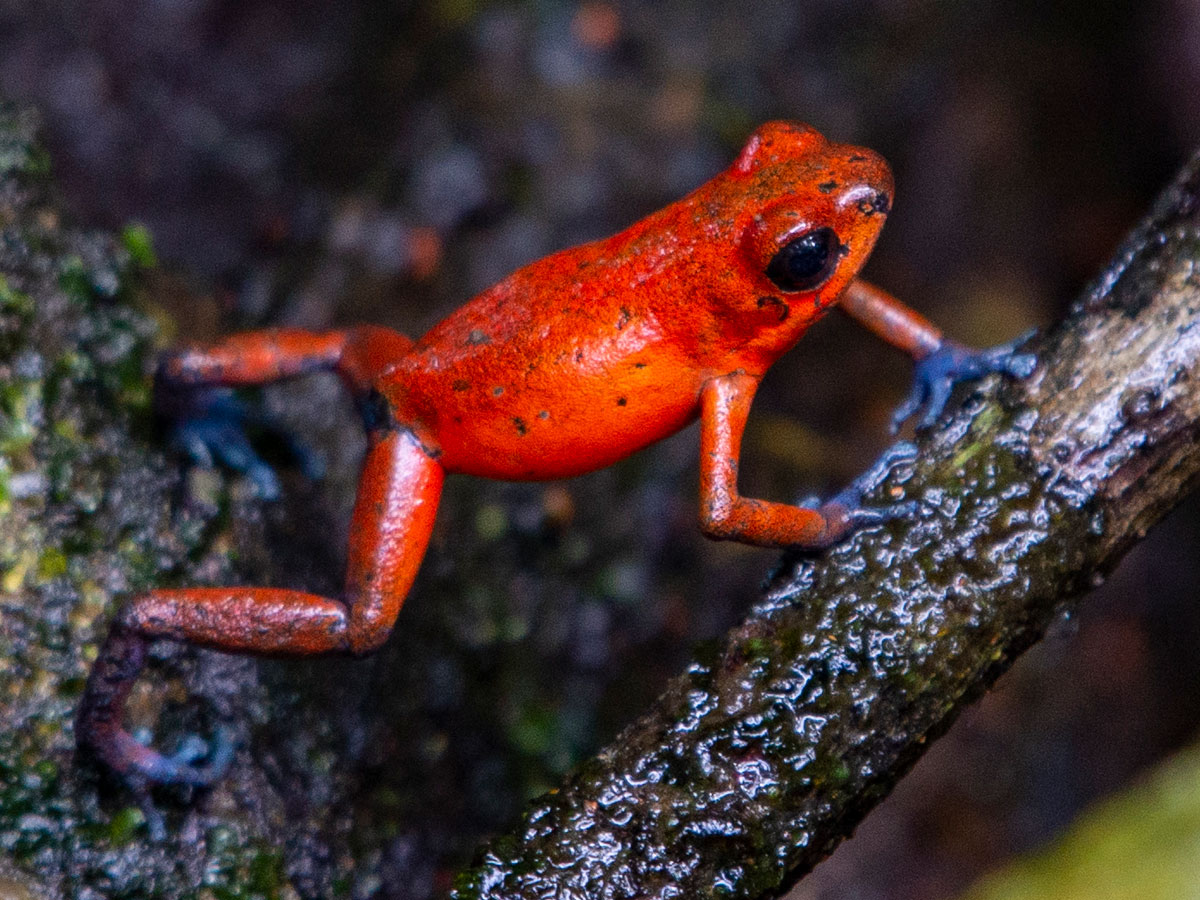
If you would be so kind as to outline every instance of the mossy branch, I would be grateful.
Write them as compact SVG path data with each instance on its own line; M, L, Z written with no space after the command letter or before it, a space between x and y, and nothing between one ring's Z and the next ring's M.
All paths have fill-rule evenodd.
M493 841L456 883L455 898L754 898L778 895L831 852L971 700L984 691L1072 600L1097 584L1131 546L1186 493L1200 469L1200 163L1199 156L1190 163L1060 325L1034 345L1040 362L1034 376L1016 385L993 378L978 385L954 415L922 441L918 462L882 487L883 496L919 499L919 516L859 535L819 559L786 554L760 603L717 651L698 660L670 684L653 709L555 791L535 801L516 830Z

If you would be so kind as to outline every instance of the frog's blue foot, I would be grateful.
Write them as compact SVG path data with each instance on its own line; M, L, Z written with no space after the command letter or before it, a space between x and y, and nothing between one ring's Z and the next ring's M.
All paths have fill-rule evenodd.
M819 504L808 499L800 505L816 509L833 525L826 546L830 546L856 531L893 520L913 516L919 507L915 500L879 506L863 506L862 497L883 482L896 466L912 462L917 456L917 447L909 442L898 442L886 450L870 467L830 500Z
M197 735L190 735L185 738L176 752L168 756L149 753L142 756L138 774L156 784L207 787L224 777L234 756L235 746L231 733L227 728L219 727L210 742L206 742ZM201 765L196 765L206 757L208 761Z
M319 458L303 443L267 415L244 402L230 388L203 386L178 386L160 379L155 392L155 407L168 423L168 441L172 447L186 456L192 464L207 468L218 464L248 477L261 498L269 500L278 499L281 494L280 482L272 466L259 455L251 441L249 432L265 433L282 441L289 455L296 460L307 477L318 480L323 474L323 466Z
M1016 378L1025 378L1033 372L1037 361L1032 353L1017 353L1017 348L1030 338L1034 332L1029 332L1011 342L982 350L977 350L946 340L939 349L917 363L913 387L909 395L893 414L890 430L895 433L904 422L924 408L925 412L916 423L916 428L921 429L932 426L943 410L957 384L996 372Z
M124 780L133 792L142 811L151 840L164 841L167 835L165 821L161 812L155 804L149 789L151 785L181 785L197 788L208 787L222 778L227 771L234 755L235 745L228 729L219 728L210 744L193 735L186 738L178 751L170 756L162 756L148 750L141 760L146 764L134 772L126 773ZM201 766L195 765L206 757L208 762Z
M97 759L138 797L152 835L159 839L163 836L162 820L150 798L150 789L157 785L180 785L196 788L207 787L222 777L234 755L234 743L228 730L220 727L209 744L195 737L186 738L174 754L167 756L137 740L121 726L123 703L146 663L149 640L135 628L127 625L119 618L101 647L89 676L76 716L75 737L79 750Z

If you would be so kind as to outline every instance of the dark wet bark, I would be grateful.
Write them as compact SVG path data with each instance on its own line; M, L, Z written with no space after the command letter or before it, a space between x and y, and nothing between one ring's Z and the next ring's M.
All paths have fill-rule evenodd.
M1185 169L1061 324L1030 345L1040 360L1034 376L1014 386L993 378L974 387L955 414L922 440L918 462L880 487L875 500L913 498L922 506L918 517L858 535L823 557L785 555L765 594L745 623L673 681L649 713L555 791L535 801L514 831L491 842L456 882L456 898L755 898L780 894L833 849L973 700L1079 596L1099 583L1126 551L1194 485L1200 462L1200 156Z

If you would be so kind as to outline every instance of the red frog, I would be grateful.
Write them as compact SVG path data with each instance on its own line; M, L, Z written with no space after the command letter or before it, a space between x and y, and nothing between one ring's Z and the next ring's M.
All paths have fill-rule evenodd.
M77 742L131 782L206 784L218 777L231 752L220 746L206 767L182 757L166 757L134 740L121 726L123 704L154 639L185 641L229 652L273 655L368 654L387 640L426 549L447 472L510 480L558 479L605 467L700 419L700 526L707 536L765 546L825 549L857 528L911 512L911 503L871 509L860 504L863 488L912 449L906 444L832 500L812 508L745 498L736 489L740 443L755 392L766 370L834 305L918 361L916 388L896 415L896 425L925 406L924 425L935 420L956 381L992 372L1027 375L1034 361L1008 345L976 353L945 339L937 328L883 291L855 278L869 256L891 205L893 182L886 162L870 150L828 142L812 128L798 123L772 122L759 127L731 166L689 195L611 237L560 252L526 266L470 301L416 341L376 325L322 333L280 329L236 335L213 346L180 350L161 361L159 381L172 388L260 384L324 369L338 373L361 408L369 441L351 526L345 590L337 598L266 586L154 590L133 600L117 617L89 677L77 720Z

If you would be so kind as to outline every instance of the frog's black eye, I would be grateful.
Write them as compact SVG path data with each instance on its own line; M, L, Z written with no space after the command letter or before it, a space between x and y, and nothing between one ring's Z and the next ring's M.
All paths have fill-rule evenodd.
M792 239L777 252L766 268L766 274L780 289L791 292L812 290L827 280L832 273L841 255L841 245L834 231L826 226L808 231Z

